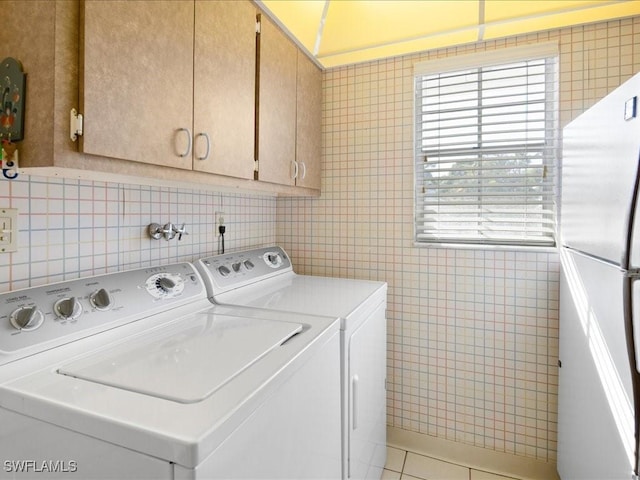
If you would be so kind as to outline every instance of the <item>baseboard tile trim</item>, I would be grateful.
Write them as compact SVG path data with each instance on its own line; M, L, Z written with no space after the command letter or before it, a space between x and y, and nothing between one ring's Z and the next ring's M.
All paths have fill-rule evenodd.
M525 480L560 480L556 468L556 464L482 448L442 439L428 435L412 432L395 427L387 427L387 442L389 446L469 467L478 470L485 471Z

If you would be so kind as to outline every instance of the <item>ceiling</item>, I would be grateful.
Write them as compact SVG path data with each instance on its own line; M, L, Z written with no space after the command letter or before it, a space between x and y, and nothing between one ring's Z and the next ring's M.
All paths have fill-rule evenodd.
M415 52L501 38L521 34L636 15L640 15L640 0L384 0L255 0L258 4L312 56L324 68L346 65Z

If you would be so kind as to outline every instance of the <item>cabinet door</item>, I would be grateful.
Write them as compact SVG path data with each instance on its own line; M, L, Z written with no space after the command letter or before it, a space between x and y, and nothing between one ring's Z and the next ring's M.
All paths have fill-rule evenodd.
M296 129L296 88L297 48L266 16L262 14L259 53L258 137L259 180L281 184L294 185L295 141Z
M194 170L252 179L254 175L255 79L256 31L256 9L249 1L196 0L194 76Z
M20 167L50 166L54 156L54 128L52 119L58 99L52 94L55 84L56 3L48 1L24 1L16 0L0 2L2 13L2 39L0 43L0 60L9 57L18 59L27 75L25 112L24 117L24 140L18 143ZM0 128L0 138L4 139L5 130ZM1 85L4 90L6 79L2 79Z
M81 145L83 152L109 157L187 169L193 168L190 150L191 140L193 93L193 40L194 2L175 0L169 1L151 0L129 1L107 0L85 0L84 15L81 94L81 111L84 115L84 134Z
M298 51L297 86L297 121L296 144L296 159L299 169L296 185L317 189L321 187L321 157L322 77L322 73L302 51Z

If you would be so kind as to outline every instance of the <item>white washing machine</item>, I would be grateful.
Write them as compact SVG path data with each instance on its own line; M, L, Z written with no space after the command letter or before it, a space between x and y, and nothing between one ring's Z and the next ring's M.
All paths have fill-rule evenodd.
M57 478L108 479L337 478L341 476L340 424L339 319L238 307L212 306L202 279L192 264L183 263L106 275L0 294L0 478Z
M380 479L386 458L386 302L387 284L383 282L300 275L294 272L289 257L283 249L273 246L211 257L199 260L196 265L207 280L208 293L214 303L224 305L239 305L281 312L292 312L340 317L341 343L343 479Z

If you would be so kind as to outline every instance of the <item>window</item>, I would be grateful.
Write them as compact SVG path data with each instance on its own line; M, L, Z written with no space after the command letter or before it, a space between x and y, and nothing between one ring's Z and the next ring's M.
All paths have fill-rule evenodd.
M416 101L415 202L416 208L415 233L417 242L505 245L555 245L555 185L558 150L558 101L557 46L544 44L524 48L510 49L416 64L415 85Z

